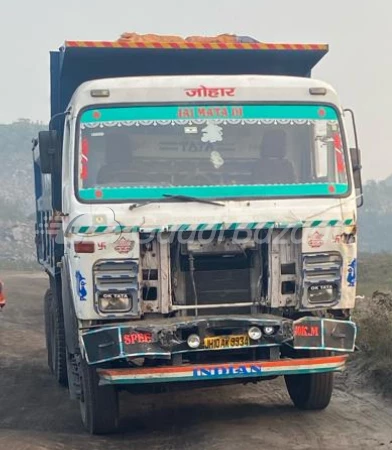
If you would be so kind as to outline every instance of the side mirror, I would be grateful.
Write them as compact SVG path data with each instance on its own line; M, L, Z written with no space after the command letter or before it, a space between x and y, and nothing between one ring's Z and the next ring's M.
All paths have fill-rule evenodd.
M361 207L363 204L363 191L361 173L362 166L361 163L361 153L359 149L358 141L358 137L356 124L354 112L350 109L346 109L343 111L351 116L352 127L355 143L355 148L350 148L350 153L352 165L353 172L354 184L356 194L357 202L357 207Z
M352 167L354 172L361 171L362 167L361 162L361 152L359 149L355 148L350 148L350 154L352 163Z
M357 206L360 207L363 205L363 193L362 182L361 171L362 167L361 162L361 151L357 148L350 148L350 153L352 165L353 173L354 185L356 193L357 201Z
M42 173L48 174L52 172L52 168L55 154L58 148L58 138L56 130L50 130L48 131L43 131L39 132L38 139L39 145L40 165Z

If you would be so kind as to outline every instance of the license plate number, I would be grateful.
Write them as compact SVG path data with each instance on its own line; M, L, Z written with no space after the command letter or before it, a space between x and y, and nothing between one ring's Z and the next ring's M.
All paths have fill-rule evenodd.
M248 335L231 335L229 336L224 336L208 337L204 339L204 347L208 349L234 348L245 347L250 345L250 340Z

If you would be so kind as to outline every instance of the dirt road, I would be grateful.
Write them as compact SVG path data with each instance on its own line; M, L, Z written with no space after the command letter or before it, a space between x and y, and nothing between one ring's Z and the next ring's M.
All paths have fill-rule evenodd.
M254 386L232 387L155 396L133 396L123 393L121 398L122 430L118 435L102 438L91 437L85 433L80 422L78 404L69 400L67 392L56 385L47 371L43 332L42 299L47 283L43 275L20 273L1 274L5 282L9 301L5 311L0 316L0 450L85 450L149 449L179 450L208 449L214 450L285 449L392 449L392 405L383 402L370 394L346 392L343 386L336 390L333 400L328 410L318 413L297 411L292 406L281 381L267 382Z

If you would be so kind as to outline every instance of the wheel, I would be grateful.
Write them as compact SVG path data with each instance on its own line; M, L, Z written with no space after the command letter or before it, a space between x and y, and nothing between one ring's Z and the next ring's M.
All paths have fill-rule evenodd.
M114 386L99 386L99 377L94 367L88 365L86 361L82 358L81 363L81 389L80 406L82 421L87 431L91 434L109 434L114 432L118 429L119 415L118 393Z
M66 348L64 322L62 306L57 298L53 294L53 292L50 288L45 295L45 314L47 318L45 323L47 338L48 364L58 383L62 386L66 387L68 384L66 356Z
M297 408L304 410L321 410L326 408L330 402L333 390L333 372L324 372L326 373L321 373L297 375L286 375L285 380L289 395L292 401ZM330 352L313 352L309 357L325 356L329 356Z

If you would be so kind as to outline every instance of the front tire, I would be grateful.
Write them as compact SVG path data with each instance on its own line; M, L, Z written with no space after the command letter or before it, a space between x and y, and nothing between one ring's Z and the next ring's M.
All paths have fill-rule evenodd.
M285 378L286 385L291 399L294 404L298 409L307 410L324 410L329 404L332 396L333 388L333 380L334 376L333 372L326 372L322 373L293 375L286 375ZM324 356L329 356L329 352L323 352L322 356L320 351L311 355L311 357Z
M99 377L95 368L88 365L86 361L82 358L81 363L81 389L80 406L82 421L87 431L91 434L108 434L116 432L118 428L119 418L119 412L118 393L114 386L99 386Z
M51 371L54 375L57 381L61 386L66 387L68 384L66 356L66 348L64 322L62 306L58 298L54 295L52 290L48 289L45 295L45 323L46 341L48 356L48 364Z

